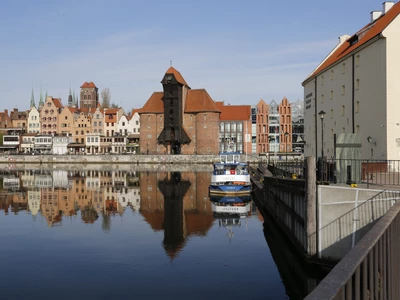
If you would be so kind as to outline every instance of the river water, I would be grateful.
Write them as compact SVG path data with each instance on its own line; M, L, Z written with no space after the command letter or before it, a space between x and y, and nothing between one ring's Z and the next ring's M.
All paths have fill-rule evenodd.
M263 219L252 200L240 206L215 206L208 196L210 172L197 172L81 171L45 170L38 171L26 170L2 172L0 186L0 299L155 299L159 297L166 299L295 299L297 295L290 291L290 278L285 285L286 275L278 268L275 255L270 250ZM274 252L279 254L280 250L275 247Z

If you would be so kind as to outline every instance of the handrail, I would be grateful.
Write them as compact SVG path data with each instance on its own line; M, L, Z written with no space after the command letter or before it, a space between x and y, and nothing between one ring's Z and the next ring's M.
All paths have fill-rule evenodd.
M399 272L391 268L398 268L398 261L393 261L393 254L395 256L399 241L397 236L400 218L399 216L400 208L400 202L397 202L372 228L356 245L332 270L321 282L314 291L307 296L304 300L337 299L372 299L374 294L380 294L389 295L386 299L397 299L400 294L398 283L398 278L391 273L399 274ZM397 244L392 246L392 242ZM391 226L393 222L397 223Z

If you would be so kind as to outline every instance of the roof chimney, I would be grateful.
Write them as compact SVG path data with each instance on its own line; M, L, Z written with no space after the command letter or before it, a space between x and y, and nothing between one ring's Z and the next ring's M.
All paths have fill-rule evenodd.
M349 38L350 38L350 35L345 34L345 35L340 36L339 39L339 43L343 43L344 42Z
M377 10L371 12L371 21L370 21L371 23L375 21L377 19L382 15L382 12L380 11L375 11Z
M388 10L394 6L394 2L390 1L385 1L384 3L383 1L382 8L382 13L384 14L388 12Z

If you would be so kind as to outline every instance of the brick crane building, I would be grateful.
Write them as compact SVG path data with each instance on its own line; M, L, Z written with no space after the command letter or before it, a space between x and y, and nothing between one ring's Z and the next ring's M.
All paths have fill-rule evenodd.
M141 128L140 133L140 150L142 154L219 154L219 119L220 113L214 101L210 96L205 89L191 89L180 73L175 68L170 67L166 72L161 82L164 91L158 92L154 92L139 112Z

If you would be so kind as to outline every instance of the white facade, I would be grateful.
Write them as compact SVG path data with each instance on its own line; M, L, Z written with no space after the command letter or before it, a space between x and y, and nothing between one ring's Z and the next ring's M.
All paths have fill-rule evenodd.
M24 153L31 153L34 149L35 134L34 136L31 132L30 134L26 134L22 135L21 147L21 151Z
M68 152L68 147L67 147L69 143L73 142L73 140L72 136L54 136L52 140L53 140L52 147L53 154L62 155L67 154Z
M95 154L100 153L100 133L87 133L86 136L86 150L87 154Z
M38 110L34 107L32 107L29 112L28 115L27 128L27 132L30 133L39 133L41 132L40 121L40 114Z
M140 115L136 112L131 116L131 120L130 118L129 122L132 129L132 133L135 134L140 134Z
M366 42L361 42L363 32L358 33L361 45L357 47L357 40L354 44L355 48L343 57L317 73L312 75L303 83L304 91L305 123L304 127L306 144L304 150L305 156L313 156L320 157L323 148L325 157L329 158L334 156L334 134L349 133L357 133L361 138L361 158L366 159L400 160L400 100L400 41L398 37L400 33L400 18L395 16L381 32ZM322 132L322 124L318 114L322 109L326 114L323 121L324 142L321 146ZM338 47L345 43L349 44L349 37L341 37ZM380 28L380 19L390 17L384 14L374 25ZM400 10L400 2L390 9ZM327 58L335 52L336 47Z
M62 170L53 170L52 174L53 178L53 187L68 189L71 189L72 187L72 182L69 180L68 175L68 171Z
M36 216L39 211L40 211L41 197L41 190L39 189L35 190L29 190L27 191L28 197L28 206L29 210L33 216Z
M126 206L131 206L133 210L138 211L140 208L140 187L135 187L133 188L124 188L118 195L118 201L120 205L124 208L128 207Z
M126 115L123 115L119 120L117 125L119 134L125 136L129 135L129 134L133 133L133 127Z
M34 145L34 150L42 154L47 154L51 152L52 150L52 138L54 138L50 135L37 135L39 136L35 136Z

